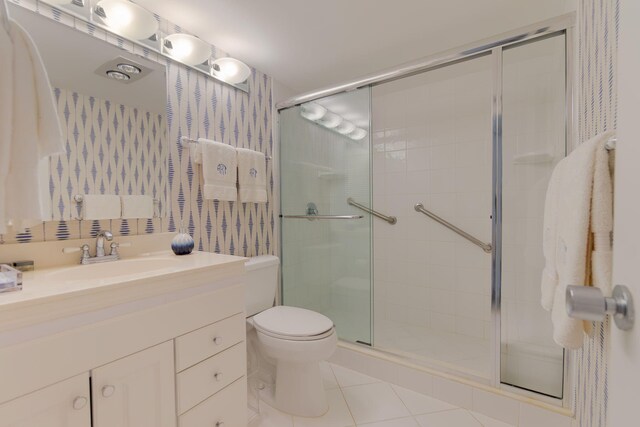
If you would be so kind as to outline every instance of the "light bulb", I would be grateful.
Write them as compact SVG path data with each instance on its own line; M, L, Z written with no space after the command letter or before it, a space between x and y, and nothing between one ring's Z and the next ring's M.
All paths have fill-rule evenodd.
M188 65L193 66L201 64L208 60L211 55L211 49L210 45L198 38L187 34L179 33L168 35L165 39L165 51L173 58Z
M308 120L315 121L319 120L324 117L327 112L326 108L318 104L314 103L309 103L301 105L301 115Z
M96 5L97 15L102 18L105 24L116 33L128 38L135 40L143 40L147 39L156 33L159 27L154 15L143 8L135 4L125 0L101 0Z
M336 114L329 112L320 120L318 120L318 123L330 129L336 128L343 121L342 117Z
M358 128L356 128L353 132L348 135L351 139L356 140L361 140L366 137L368 133L364 129Z
M340 125L336 127L336 131L344 135L350 134L352 132L356 129L356 126L352 123L347 121L343 121Z
M233 84L241 83L247 80L251 73L250 68L242 62L234 58L228 57L216 59L212 64L213 68L212 73L215 76L226 82Z

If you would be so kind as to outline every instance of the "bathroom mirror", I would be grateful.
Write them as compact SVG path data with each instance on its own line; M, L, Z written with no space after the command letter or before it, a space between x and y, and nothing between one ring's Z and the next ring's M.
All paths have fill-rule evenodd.
M108 43L15 5L11 5L10 14L30 34L38 48L49 76L54 93L67 153L53 156L50 160L49 188L51 197L51 220L76 220L77 207L73 197L78 194L148 195L155 199L157 216L165 216L167 203L168 175L168 156L166 112L167 87L165 66L130 53Z

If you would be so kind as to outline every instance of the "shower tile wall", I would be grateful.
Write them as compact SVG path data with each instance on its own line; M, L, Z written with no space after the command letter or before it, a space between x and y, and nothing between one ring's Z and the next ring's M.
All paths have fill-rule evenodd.
M414 205L420 201L428 209L485 242L491 242L492 153L491 148L491 78L489 57L483 57L374 87L372 95L373 151L373 207L381 212L399 217L395 226L379 220L374 220L374 293L375 297L374 328L376 347L391 349L427 360L440 360L480 376L489 376L490 295L491 257L479 248L415 210Z

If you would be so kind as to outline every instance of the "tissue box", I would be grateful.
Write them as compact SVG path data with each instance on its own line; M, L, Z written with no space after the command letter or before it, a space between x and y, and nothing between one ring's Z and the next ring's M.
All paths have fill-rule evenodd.
M22 272L8 265L4 264L0 264L0 293L13 291L17 291L22 289Z

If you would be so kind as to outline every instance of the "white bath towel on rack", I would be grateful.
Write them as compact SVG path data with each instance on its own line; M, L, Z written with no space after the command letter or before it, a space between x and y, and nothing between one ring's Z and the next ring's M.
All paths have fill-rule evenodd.
M239 200L244 203L250 202L255 203L267 203L266 158L263 153L248 149L242 148L238 148L238 174Z
M11 82L11 90L0 92L0 104L4 105L3 109L10 108L9 120L3 119L3 134L10 132L9 138L0 140L0 156L4 159L0 176L0 233L6 232L6 225L13 225L16 232L50 218L50 212L44 212L49 197L48 188L48 155L64 152L61 129L48 76L36 46L26 31L14 21L9 20L8 36L11 43L7 45L7 34L3 34L2 43L3 59L0 72L3 90ZM3 166L8 159L8 168Z
M204 198L208 200L236 201L238 197L237 186L237 156L236 149L229 145L201 138L197 141L202 151L202 172L204 184Z
M603 230L611 228L611 183L608 168L608 162L602 159L606 154L605 143L612 134L608 133L596 137L582 144L558 164L553 172L548 189L545 204L543 242L545 265L542 276L542 306L551 312L554 329L553 338L560 345L566 348L574 349L582 346L584 334L590 328L583 321L568 317L565 306L565 294L567 285L585 285L598 284L606 292L609 281L604 279L607 262L605 252L591 253L591 231L595 232L597 243L596 249L604 250L603 235L606 234L606 240L610 241L610 233ZM591 280L591 271L597 274L601 279ZM591 256L595 255L601 258L593 264Z

